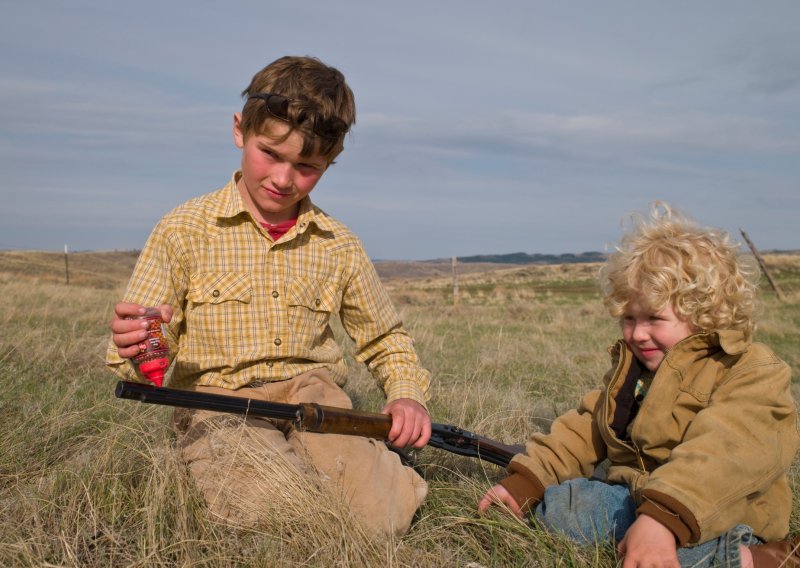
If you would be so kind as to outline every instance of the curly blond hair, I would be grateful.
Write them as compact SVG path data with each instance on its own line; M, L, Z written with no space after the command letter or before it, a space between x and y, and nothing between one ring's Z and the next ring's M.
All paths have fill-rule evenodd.
M613 317L622 317L628 303L634 296L656 312L668 306L699 331L733 329L742 331L749 339L755 330L755 317L759 308L757 298L758 268L750 258L740 254L739 247L724 230L703 227L663 202L656 202L651 205L649 217L633 215L630 229L626 232L601 270L601 286L605 306Z

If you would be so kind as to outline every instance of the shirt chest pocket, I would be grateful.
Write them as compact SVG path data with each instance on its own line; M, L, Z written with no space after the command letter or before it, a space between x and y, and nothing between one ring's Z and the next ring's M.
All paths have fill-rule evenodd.
M250 275L247 271L243 273L235 272L212 272L210 273L200 273L192 275L190 279L190 288L187 294L187 301L199 304L220 304L231 301L249 304L252 296L252 288Z
M287 301L290 325L295 333L305 341L319 342L328 327L331 314L338 312L340 301L336 286L332 284L304 278L292 278L287 289Z
M251 276L249 272L205 272L194 274L190 278L190 288L187 294L186 319L192 342L195 347L202 345L219 352L226 352L231 337L240 342L249 343L254 334L252 330L254 323L252 299L253 295Z

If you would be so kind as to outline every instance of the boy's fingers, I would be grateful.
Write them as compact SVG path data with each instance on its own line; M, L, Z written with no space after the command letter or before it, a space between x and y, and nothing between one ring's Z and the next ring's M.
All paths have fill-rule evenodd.
M145 349L146 349L146 346L142 344L142 345L137 344L129 347L123 347L117 349L119 356L124 359L129 359L134 357Z
M387 437L391 443L399 447L406 447L410 445L420 448L427 444L431 433L430 418L422 405L410 399L399 399L387 404L381 412L392 416L392 426Z
M172 306L168 304L163 304L158 307L161 314L162 320L166 323L170 323L174 311Z
M404 418L401 413L397 412L391 413L390 411L389 415L392 419L392 425L388 435L389 441L396 445L400 445L395 442L402 432L404 424Z
M432 430L430 418L427 414L421 418L422 422L421 428L418 436L415 443L413 445L417 448L421 448L425 446L430 439Z
M491 506L496 504L501 506L504 502L503 497L497 493L498 485L488 490L483 497L479 503L479 512L485 513Z
M146 329L137 328L132 331L121 333L115 333L113 336L115 344L119 348L130 347L145 341L147 339L148 333Z
M127 317L134 317L145 313L144 307L138 304L127 302L119 302L115 304L115 315L123 319Z

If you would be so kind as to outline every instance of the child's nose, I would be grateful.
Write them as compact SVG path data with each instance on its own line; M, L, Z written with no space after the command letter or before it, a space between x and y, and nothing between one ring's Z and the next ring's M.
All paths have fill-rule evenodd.
M282 164L276 164L273 168L271 174L271 179L275 185L283 188L290 186L293 176L293 169L292 164L284 163Z
M632 330L632 338L636 341L642 341L648 339L649 335L647 331L646 326L641 324L635 324Z

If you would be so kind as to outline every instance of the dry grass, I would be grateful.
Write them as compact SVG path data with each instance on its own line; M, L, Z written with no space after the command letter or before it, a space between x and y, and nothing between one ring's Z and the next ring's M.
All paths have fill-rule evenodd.
M199 495L173 450L167 409L113 399L114 381L102 365L112 304L119 297L131 266L112 268L87 253L84 277L87 284L63 284L63 258L33 255L29 262L0 253L0 378L5 386L0 398L0 566L614 566L611 548L579 548L497 511L482 518L475 513L477 500L503 473L498 467L427 448L417 456L431 490L408 535L395 541L370 538L349 517L343 504L321 487L292 475L286 464L245 455L254 472L283 482L288 491L275 495L264 522L244 527L227 526L207 517ZM596 265L509 267L460 277L459 305L452 306L452 277L386 277L390 290L435 381L430 408L436 421L454 424L511 443L520 443L530 432L547 429L554 416L575 404L582 392L598 382L607 364L604 349L617 335L590 286ZM800 377L800 263L780 258L774 265L788 302L780 305L765 288L766 309L758 337L772 345ZM361 409L378 410L383 400L369 375L356 365L347 389ZM800 505L796 499L793 532L800 532ZM800 480L797 463L792 480Z

